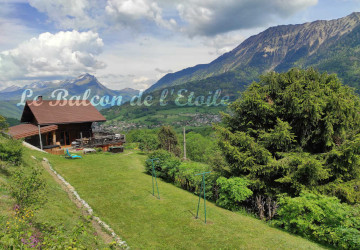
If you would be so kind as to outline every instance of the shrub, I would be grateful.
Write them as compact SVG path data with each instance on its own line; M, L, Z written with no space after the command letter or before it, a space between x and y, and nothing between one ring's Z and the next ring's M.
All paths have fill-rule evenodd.
M124 148L125 149L138 149L139 146L137 145L140 143L134 143L132 142L128 143L129 142L125 143Z
M45 182L41 176L41 172L33 168L30 173L27 173L22 169L15 171L11 179L11 183L9 186L10 194L15 198L16 202L20 207L22 209L32 206L40 206L44 200L43 191L45 186Z
M286 197L279 198L279 203L278 218L275 222L275 224L290 232L318 241L318 242L330 244L336 247L351 249L360 249L360 208L352 206L340 202L338 198L310 193L302 193L299 197L294 198Z
M194 133L195 132L191 132L186 135L186 145L187 157L193 161L202 162L206 163L215 150L216 146L216 141L208 137L205 137L200 134Z
M8 139L2 138L0 136L0 159L3 161L9 162L14 164L15 165L19 165L22 161L22 152L23 154L21 142L17 140Z
M0 224L2 227L0 231L0 248L3 249L88 249L89 247L88 236L87 236L91 229L91 224L90 220L84 220L75 225L73 228L65 228L61 225L51 225L47 223L34 223L33 211L24 209L21 213L17 210L14 217Z
M345 202L349 204L359 204L360 202L360 179L350 181L346 182L338 181L331 183L330 184L318 187L317 189L320 193L328 195L335 196L341 200L343 202Z
M200 176L196 176L195 174L212 170L209 166L205 164L191 161L181 162L179 158L176 157L171 153L165 150L157 150L150 154L145 164L146 172L151 174L152 170L152 165L150 159L158 158L160 160L154 161L154 165L156 172L157 177L159 177L180 187L196 194L199 194L202 177ZM206 176L206 189L205 191L207 199L216 199L216 180L218 176L215 172L212 174Z
M247 186L250 185L250 181L246 179L238 177L234 177L228 179L224 177L219 177L216 182L219 187L219 197L216 202L216 204L224 208L235 211L240 209L240 203L250 197L254 193Z
M144 129L137 129L129 132L128 132L126 137L127 139L127 144L130 143L137 143L139 147L142 151L150 151L157 150L159 147L159 142L156 130Z
M154 161L154 166L156 171L157 177L163 178L165 180L170 182L174 182L175 178L175 174L178 170L178 167L181 163L179 159L177 158L171 153L165 150L157 150L150 154L149 153L148 159L145 164L145 166L147 173L151 174L152 170L152 163L148 160L151 159L157 158L160 160Z
M194 192L195 194L199 194L202 180L202 176L196 174L204 172L207 172L211 170L209 166L205 164L196 162L192 162L182 162L178 169L179 169L175 176L175 184L180 187L191 192ZM205 194L208 199L214 199L214 190L216 182L217 174L206 175L206 187Z
M0 115L0 131L3 130L7 130L7 129L9 125L4 117Z
M126 139L127 143L132 142L140 142L144 135L145 134L150 134L148 133L156 134L156 132L151 130L145 129L136 129L129 131L126 135Z
M150 151L157 150L159 147L159 142L157 136L154 134L144 134L142 138L139 141L139 149L143 151Z

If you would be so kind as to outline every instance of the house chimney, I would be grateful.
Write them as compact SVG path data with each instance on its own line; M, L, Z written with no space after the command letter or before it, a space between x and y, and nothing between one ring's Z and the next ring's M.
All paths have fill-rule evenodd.
M42 96L40 94L37 98L37 101L41 102L42 100Z

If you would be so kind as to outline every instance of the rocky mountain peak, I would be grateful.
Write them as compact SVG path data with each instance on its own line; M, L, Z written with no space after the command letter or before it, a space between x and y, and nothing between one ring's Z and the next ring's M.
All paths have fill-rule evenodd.
M359 38L356 37L360 30L360 12L355 12L345 17L332 20L321 20L300 24L282 25L271 27L256 35L249 37L233 50L221 56L209 64L205 65L200 65L170 74L166 75L151 87L152 90L185 83L191 81L196 81L230 72L239 72L244 82L254 80L254 77L269 71L283 71L293 67L302 67L310 64L309 58L315 63L319 59L327 56L326 51L329 48L348 46L353 47L360 43ZM344 45L340 45L344 38L354 37ZM320 50L322 54L316 60L311 57L317 55Z

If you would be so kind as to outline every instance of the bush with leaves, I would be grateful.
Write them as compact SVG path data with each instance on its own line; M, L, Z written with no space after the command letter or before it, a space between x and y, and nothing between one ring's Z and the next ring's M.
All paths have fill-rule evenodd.
M250 181L246 179L238 177L233 177L228 179L224 177L219 177L216 182L219 188L218 193L219 198L216 200L216 204L224 208L235 211L240 209L241 202L244 201L254 193L248 188Z
M7 130L9 125L6 120L5 117L4 117L0 115L0 131Z
M42 176L41 171L37 169L33 169L29 170L24 168L21 169L17 170L12 174L11 181L9 185L9 189L11 196L15 199L16 203L20 208L21 210L26 208L31 207L35 209L39 207L45 200L44 192L45 182Z
M192 132L189 132L191 133L186 134L186 145L187 157L193 161L207 163L208 159L216 149L217 145L216 144L216 140L210 137L205 137L200 134Z
M0 134L0 160L8 162L15 165L20 165L22 161L22 157L23 151L22 147L21 142L17 140L3 138Z
M144 135L145 134L150 134L148 133L156 134L155 131L147 129L135 129L126 133L126 142L134 143L136 142L140 142Z
M202 180L202 175L195 175L204 172L208 172L212 170L209 165L197 162L185 161L178 167L178 171L175 176L175 184L180 187L186 190L194 193L198 195L199 194ZM207 199L215 200L217 193L216 180L218 177L217 173L213 172L210 174L206 175L205 179L206 181L206 185L205 194Z
M290 232L295 233L313 240L345 249L360 249L360 207L355 207L342 203L335 197L331 197L309 193L303 193L298 197L293 198L287 197L279 198L279 205L278 216L274 223L278 226Z
M153 151L159 149L159 142L156 130L144 129L137 129L129 132L128 133L126 137L127 139L127 144L131 144L136 143L141 151Z
M140 138L139 145L139 149L143 151L153 151L158 149L159 147L159 142L157 137L155 134L145 133L141 139Z
M338 197L342 202L347 202L347 203L355 205L356 204L360 204L360 179L356 179L358 180L353 180L345 182L343 182L340 180L335 181L330 183L326 185L322 185L316 188L320 193Z
M0 226L3 226L0 231L0 248L3 249L88 249L95 246L88 242L89 238L89 234L92 230L91 221L84 218L81 219L84 219L72 228L66 228L62 225L50 225L46 223L36 223L33 218L34 214L31 210L24 209L22 212L16 211L15 217L3 222L0 221ZM94 236L95 244L98 240Z
M202 177L194 174L197 174L203 172L211 171L211 168L207 164L189 161L181 162L179 158L176 157L171 153L165 150L158 150L150 153L147 160L145 163L146 172L151 174L152 170L152 163L148 160L157 158L158 160L154 161L154 165L156 172L157 177L159 177L180 187L196 194L199 194ZM216 200L217 196L217 192L216 179L218 178L218 174L215 171L211 174L206 176L206 188L205 192L208 199Z
M171 153L165 150L158 150L149 154L147 161L145 162L145 166L147 173L151 174L152 172L152 163L149 159L159 159L155 161L154 162L154 166L157 176L158 177L162 178L167 181L172 182L174 182L175 178L175 174L178 172L178 168L181 163L181 161Z

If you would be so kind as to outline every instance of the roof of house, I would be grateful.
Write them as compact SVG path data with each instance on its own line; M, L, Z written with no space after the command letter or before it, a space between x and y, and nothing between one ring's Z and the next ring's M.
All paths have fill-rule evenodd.
M37 126L32 124L21 124L19 125L18 125L10 127L8 133L15 139L25 138L28 137L32 136L37 135L39 134L39 130ZM40 132L41 134L46 133L57 130L59 126L55 125L48 125L50 126L45 126L40 128Z
M21 118L21 122L26 122L40 125L63 124L75 123L92 122L101 122L106 121L105 117L87 100L69 101L44 100L40 101L27 101Z

